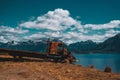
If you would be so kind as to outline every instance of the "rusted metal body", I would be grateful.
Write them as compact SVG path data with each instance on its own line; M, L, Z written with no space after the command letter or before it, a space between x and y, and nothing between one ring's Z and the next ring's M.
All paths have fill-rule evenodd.
M48 51L47 52L48 54L59 55L67 55L67 50L68 49L64 48L64 43L60 42L51 42L47 43L50 44L46 47L48 47Z
M67 48L66 50L65 46L63 42L53 41L55 42L48 40L47 45L47 53L48 55L57 56L61 56L61 59L65 60L65 59L71 62L76 62L76 58L70 53L72 52L67 51Z
M75 62L76 60L74 56L69 52L67 50L64 46L64 43L62 42L58 42L48 41L47 44L47 49L46 53L31 52L29 51L16 50L6 49L0 49L0 53L7 53L15 58L19 57L17 58L28 57L36 58L47 59L53 59L55 61L63 61L68 60L70 62Z

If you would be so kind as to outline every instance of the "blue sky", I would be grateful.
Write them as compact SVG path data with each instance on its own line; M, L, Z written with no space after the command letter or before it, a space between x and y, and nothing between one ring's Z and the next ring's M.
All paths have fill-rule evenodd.
M68 0L19 0L0 0L0 41L2 42L6 42L14 40L14 41L27 40L25 39L37 40L40 38L49 38L47 37L54 38L58 38L67 43L77 42L79 41L92 40L96 42L100 42L105 40L106 39L115 35L120 32L120 8L119 3L120 5L120 0Z

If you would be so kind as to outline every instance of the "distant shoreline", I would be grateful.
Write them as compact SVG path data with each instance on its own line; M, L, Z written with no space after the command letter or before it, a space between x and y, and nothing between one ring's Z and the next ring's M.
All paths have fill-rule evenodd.
M103 53L102 54L106 53L109 54L114 54L112 53L117 54L115 53L120 54L120 52L114 51L70 51L77 54L97 54L101 53L99 54Z

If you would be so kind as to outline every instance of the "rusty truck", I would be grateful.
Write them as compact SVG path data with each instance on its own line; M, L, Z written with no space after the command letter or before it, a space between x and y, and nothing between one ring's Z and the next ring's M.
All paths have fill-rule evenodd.
M55 41L51 41L48 39L47 43L46 52L45 53L39 52L25 51L21 50L7 49L0 48L0 53L8 53L8 55L13 56L14 60L18 59L18 60L23 58L24 57L38 58L47 60L57 62L67 62L71 63L72 62L76 62L77 60L76 59L71 52L68 51L66 47L65 49L65 44L62 42Z

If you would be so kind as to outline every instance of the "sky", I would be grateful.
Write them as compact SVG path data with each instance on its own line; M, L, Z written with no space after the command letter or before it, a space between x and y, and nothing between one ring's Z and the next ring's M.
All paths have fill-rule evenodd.
M120 33L120 8L119 3L120 5L120 0L0 0L0 42L4 42L5 43L11 41L35 40L36 41L41 39L42 38L56 38L61 40L68 44L81 41L91 40L95 42L102 42L110 37L111 37L119 33Z

